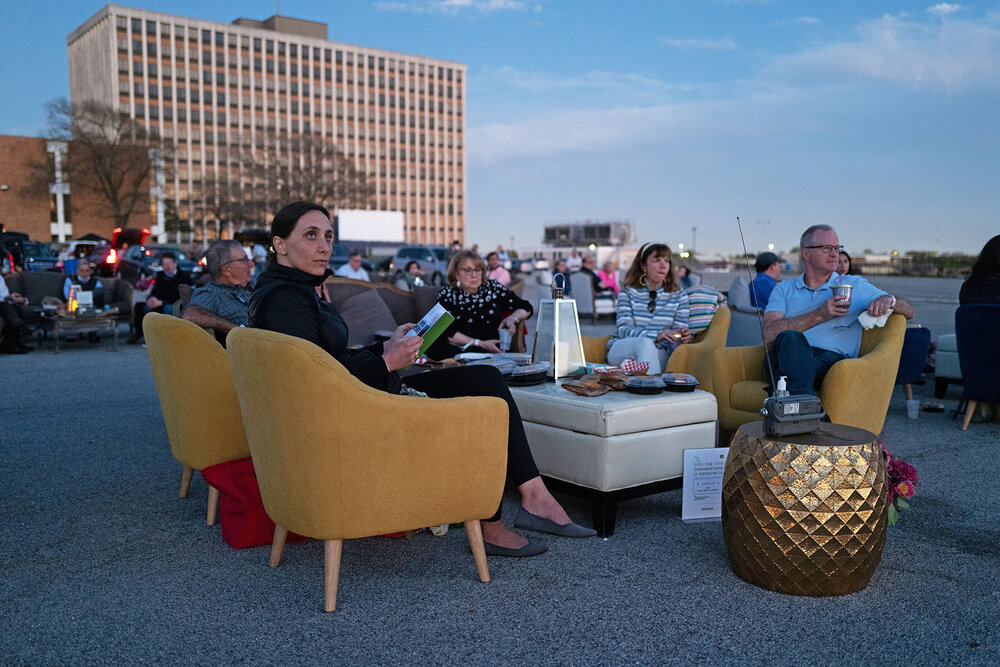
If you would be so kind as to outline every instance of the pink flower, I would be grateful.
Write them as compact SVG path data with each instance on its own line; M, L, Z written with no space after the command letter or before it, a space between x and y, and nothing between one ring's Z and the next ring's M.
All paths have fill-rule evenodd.
M909 481L915 486L918 482L918 475L916 469L911 465L898 459L891 459L887 464L887 472L889 473L890 479L894 482Z
M915 492L915 484L907 479L894 486L893 491L895 496L901 496L904 498L909 498L913 496Z

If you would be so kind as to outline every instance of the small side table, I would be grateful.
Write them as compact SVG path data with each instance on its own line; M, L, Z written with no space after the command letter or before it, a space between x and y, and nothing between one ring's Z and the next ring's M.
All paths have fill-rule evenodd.
M58 354L60 334L64 332L85 333L108 331L112 333L113 349L118 351L118 335L117 308L106 311L101 311L92 316L84 317L79 317L71 315L61 316L55 315L48 318L54 338L54 354Z
M722 498L722 527L732 569L740 578L763 588L784 593L812 596L834 596L860 591L868 584L882 557L888 519L888 493L885 460L875 435L860 428L824 423L816 433L780 437L764 436L761 421L742 425L732 441L724 475Z

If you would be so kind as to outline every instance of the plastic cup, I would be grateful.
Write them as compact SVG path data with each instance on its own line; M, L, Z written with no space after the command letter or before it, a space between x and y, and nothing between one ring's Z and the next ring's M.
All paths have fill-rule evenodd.
M920 408L920 400L915 399L906 401L907 413L908 418L915 421L918 417Z
M832 287L833 295L836 297L845 297L846 301L850 304L851 296L851 292L854 285L848 284L837 284Z
M505 352L510 350L511 342L511 333L505 328L501 328L499 331L500 350Z

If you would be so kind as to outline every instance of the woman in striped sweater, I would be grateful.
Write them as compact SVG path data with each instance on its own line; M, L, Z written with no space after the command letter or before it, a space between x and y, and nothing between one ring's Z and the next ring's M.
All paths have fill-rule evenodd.
M671 261L671 250L666 244L650 243L641 247L627 273L617 300L616 313L616 329L608 344L608 364L619 365L626 360L649 362L648 374L659 374L665 366L670 354L678 345L691 342L692 335L688 328L689 306L687 294L679 286Z

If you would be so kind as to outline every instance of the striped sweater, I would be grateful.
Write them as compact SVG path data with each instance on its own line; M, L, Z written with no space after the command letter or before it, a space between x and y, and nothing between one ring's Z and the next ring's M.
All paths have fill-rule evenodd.
M654 340L659 332L665 329L676 329L689 326L689 302L687 294L682 290L671 292L657 290L656 309L653 313L648 312L649 296L648 288L634 288L630 287L621 289L616 306L616 329L608 344L609 348L618 338L637 337L644 337ZM659 347L670 348L676 347L669 339L658 343Z

